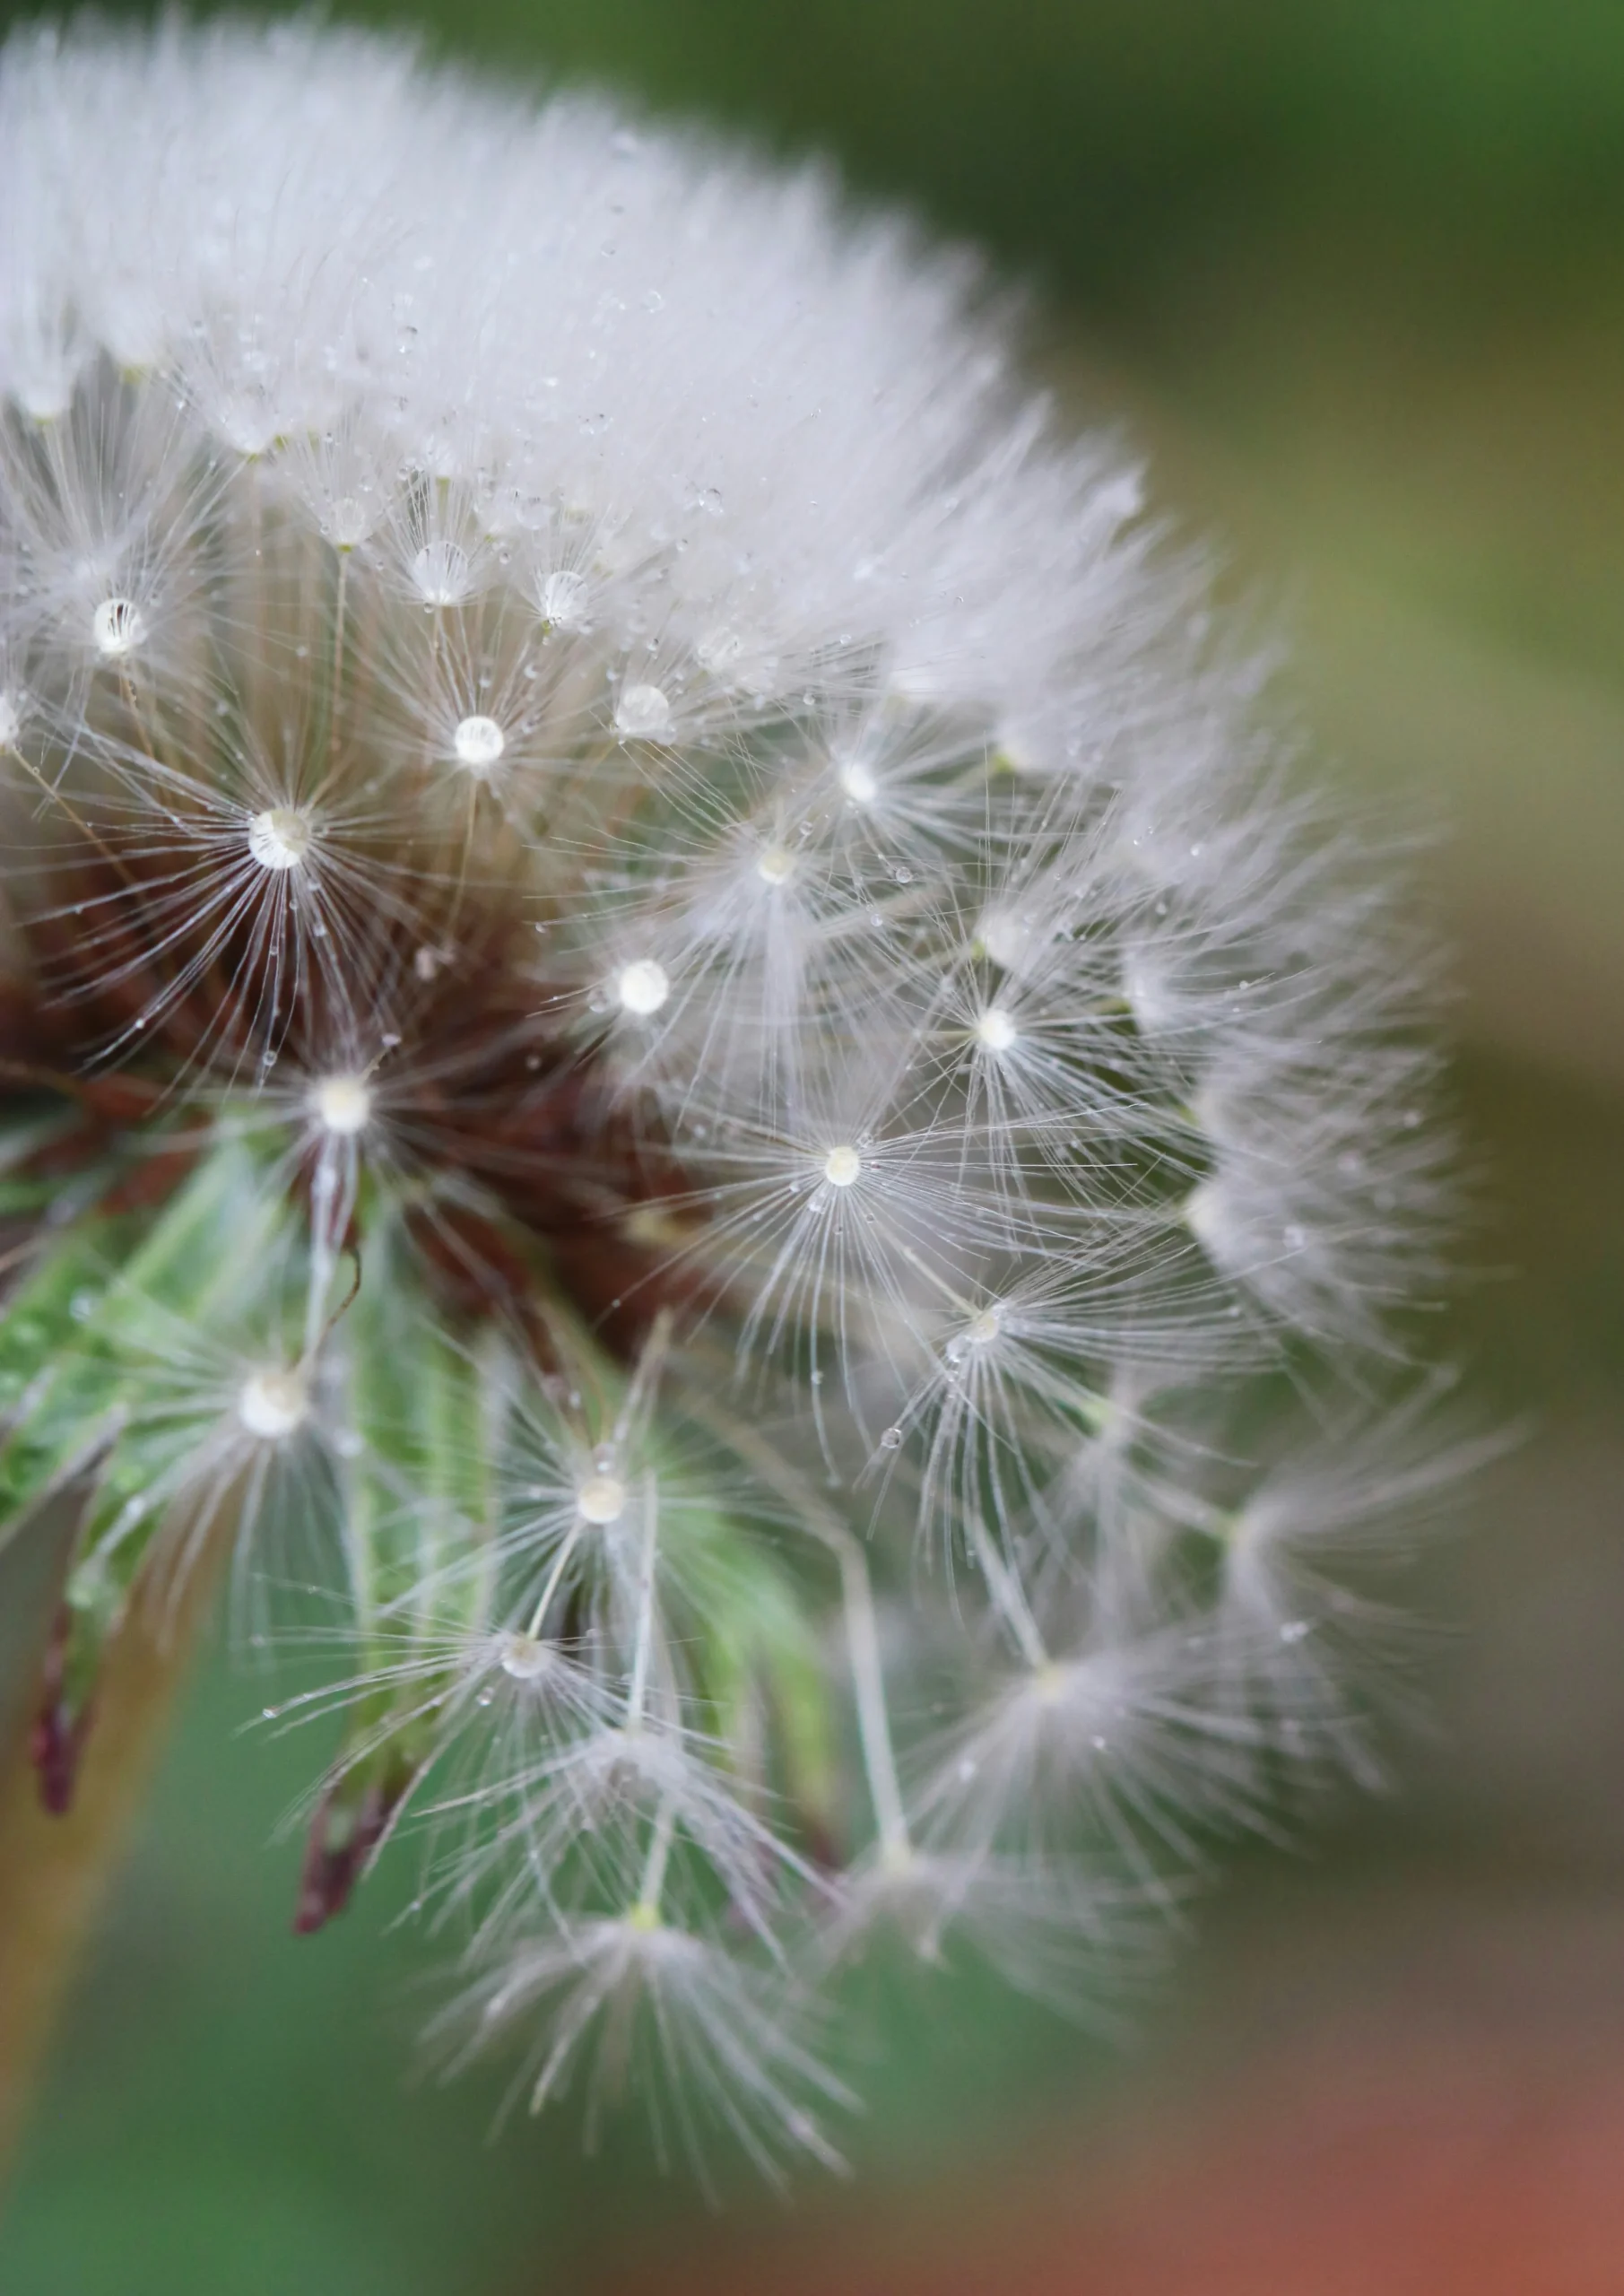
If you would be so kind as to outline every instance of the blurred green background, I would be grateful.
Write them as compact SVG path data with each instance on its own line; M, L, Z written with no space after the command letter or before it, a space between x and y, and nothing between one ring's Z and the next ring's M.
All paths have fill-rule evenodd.
M308 1745L237 1733L267 1692L216 1651L199 1682L72 2013L0 2230L0 2287L10 2296L448 2296L630 2288L1139 2290L1246 2296L1624 2289L1624 2225L1602 2193L1624 2170L1624 7L1611 0L439 0L430 10L363 9L508 75L597 77L654 109L700 113L782 150L832 152L853 181L989 246L1038 291L1030 359L1078 420L1107 420L1149 456L1158 501L1224 549L1227 581L1292 636L1295 695L1332 770L1364 783L1428 792L1452 824L1427 888L1461 950L1460 1084L1483 1207L1448 1319L1484 1420L1525 1417L1530 1439L1478 1492L1463 1538L1428 1566L1427 1596L1457 1628L1439 1648L1437 1725L1384 1804L1334 1809L1299 1851L1245 1857L1125 2043L1103 2046L981 1986L880 1988L855 2187L803 2199L792 2222L746 2190L718 2227L681 2178L658 2179L635 2122L587 2161L568 2112L487 2144L495 2087L413 2083L421 1948L388 1926L410 1875L386 1876L332 1933L299 1944L285 1933L297 1852L274 1826L309 1771ZM1420 2206L1361 2264L1404 2164L1438 2160L1427 2205L1457 2222L1424 2252ZM1472 2242L1519 2177L1537 2186L1516 2237L1475 2264ZM1288 2219L1331 2184L1330 2196L1293 2251Z

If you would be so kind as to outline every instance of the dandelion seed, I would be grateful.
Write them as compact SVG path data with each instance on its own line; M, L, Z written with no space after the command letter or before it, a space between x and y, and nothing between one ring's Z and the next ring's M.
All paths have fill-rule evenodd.
M338 550L350 551L358 547L368 539L376 523L376 513L365 500L352 495L343 495L334 500L322 523L324 531Z
M823 1178L831 1187L843 1190L854 1186L862 1170L862 1160L857 1151L848 1144L838 1144L829 1152L823 1161Z
M447 540L439 540L421 546L412 561L412 578L424 602L431 606L450 607L461 604L472 589L472 570L467 553L458 545Z

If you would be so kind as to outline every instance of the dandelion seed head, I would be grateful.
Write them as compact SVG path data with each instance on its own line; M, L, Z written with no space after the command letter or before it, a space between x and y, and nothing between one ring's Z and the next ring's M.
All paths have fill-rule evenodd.
M678 2094L763 2160L829 2152L805 2006L881 1918L944 1971L960 1935L1037 1990L1108 1927L1098 1862L1166 1905L1220 1822L1257 1822L1283 1763L1369 1774L1364 1725L1398 1614L1364 1578L1443 1481L1407 1404L1395 1315L1440 1265L1448 1154L1429 1118L1434 959L1366 833L1283 770L1263 670L1223 632L1196 553L1166 551L1111 443L1071 436L1026 384L974 268L800 175L565 94L532 108L366 37L304 23L11 37L0 78L0 711L9 996L61 1074L122 1069L117 1126L65 1091L41 1147L34 1083L0 1103L22 1204L48 1176L60 1205L13 1263L6 1331L41 1333L13 1448L21 1509L68 1469L88 1480L85 1605L63 1680L87 1683L147 1577L178 1581L226 1493L246 1492L235 1586L317 1589L360 1655L312 1709L344 1718L305 1868L317 1918L338 1909L366 1826L421 1830L426 1914L472 1941L450 2053L511 2041L537 2104L581 2072L589 2110L682 2056ZM56 1420L58 1361L107 1369L83 1428ZM295 1568L259 1549L286 1518L311 1544ZM1320 1458L1344 1394L1359 1441Z

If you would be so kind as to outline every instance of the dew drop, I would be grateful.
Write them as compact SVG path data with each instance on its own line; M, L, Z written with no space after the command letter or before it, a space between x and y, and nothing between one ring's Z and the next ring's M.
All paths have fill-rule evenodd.
M239 1421L248 1432L265 1440L279 1440L295 1431L305 1420L308 1405L304 1383L297 1372L280 1368L259 1370L250 1375L239 1392L237 1407Z
M327 1133L343 1137L352 1137L363 1131L372 1114L372 1092L364 1077L350 1074L339 1074L317 1081L310 1089L308 1100L314 1118Z
M444 539L430 542L419 550L412 562L412 578L426 604L447 608L458 604L467 596L472 584L468 555L457 544Z
M548 1646L533 1634L513 1631L502 1636L499 1650L499 1663L504 1673L516 1681L532 1682L539 1678L548 1668L551 1654Z
M92 617L92 633L97 650L110 660L126 657L143 643L146 634L145 620L134 602L119 596L107 598L96 606Z
M649 683L636 683L623 689L614 712L617 730L627 738L653 739L665 731L671 720L671 707L666 694L659 686Z
M702 667L713 675L721 675L738 663L744 651L744 641L737 630L725 627L709 631L700 638L696 646L696 657Z
M884 1430L879 1439L879 1448L887 1452L894 1452L901 1448L903 1438L901 1428L893 1425Z
M606 1526L618 1521L625 1509L627 1494L624 1483L614 1474L599 1473L588 1477L580 1486L578 1492L578 1508L583 1521L595 1526Z
M843 1144L831 1148L824 1160L823 1177L831 1187L842 1189L850 1187L858 1178L862 1169L861 1157L853 1146Z
M263 868L272 872L287 872L296 867L304 860L312 841L312 823L309 814L301 808L283 805L268 808L255 815L248 825L247 839L250 857Z
M494 719L485 715L471 715L459 721L452 741L457 763L473 774L487 774L501 758L506 747L506 737L501 726Z
M586 577L575 570L560 570L547 575L541 584L536 596L542 619L550 626L565 631L580 629L585 626L588 586Z
M990 959L1007 971L1015 971L1035 953L1036 931L1029 918L1007 911L994 911L983 917L978 930L978 939Z
M640 1017L650 1016L661 1009L669 997L670 983L664 969L654 959L642 959L632 961L622 968L616 978L615 992L621 1005L627 1013Z

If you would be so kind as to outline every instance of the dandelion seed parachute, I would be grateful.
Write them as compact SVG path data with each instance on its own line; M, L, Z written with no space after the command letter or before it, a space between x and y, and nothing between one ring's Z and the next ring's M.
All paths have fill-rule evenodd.
M169 27L14 37L0 62L0 781L6 864L0 1182L14 1248L0 1330L0 1535L22 1535L48 1499L77 1506L78 1537L37 1739L48 1796L66 1798L108 1639L231 1521L254 1616L282 1585L306 1639L343 1643L334 1679L284 1710L343 1718L343 1743L317 1798L298 1919L317 1926L415 1818L438 1923L468 1954L456 2056L520 2026L539 2102L603 2032L599 2087L638 2077L646 2039L692 2055L682 2109L734 2129L765 2162L829 2145L815 2115L839 2099L799 2027L819 1975L881 1922L933 1960L961 1935L1025 1979L1064 1933L1092 1947L1135 1891L1164 1898L1219 1825L1256 1818L1284 1766L1363 1760L1364 1523L1431 1489L1404 1405L1386 1464L1382 1413L1337 1466L1283 1463L1272 1403L1376 1393L1402 1355L1393 1313L1429 1273L1443 1192L1423 1019L1432 966L1385 890L1387 865L1290 787L1246 659L1211 633L1200 568L1159 542L1112 448L1064 440L1015 379L976 267L846 208L817 172L786 176L570 98L533 110L350 34Z

